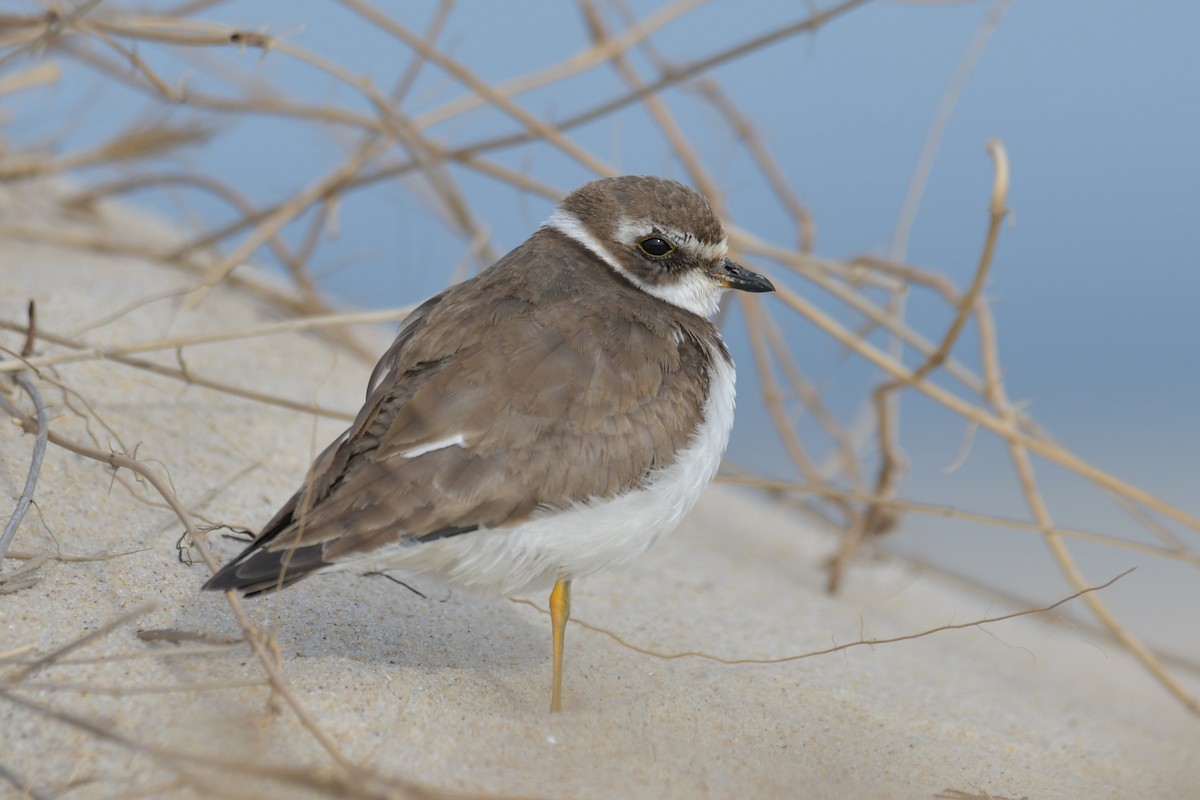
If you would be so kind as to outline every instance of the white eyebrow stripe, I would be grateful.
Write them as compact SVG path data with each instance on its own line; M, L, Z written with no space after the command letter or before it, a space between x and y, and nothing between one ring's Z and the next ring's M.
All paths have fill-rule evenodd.
M655 229L652 225L643 222L639 223L633 223L627 218L622 218L614 234L615 238L625 244L632 246L638 241L653 233ZM681 238L674 234L667 234L677 245Z
M678 247L695 255L703 260L714 261L724 259L728 253L728 239L724 237L718 242L712 243L699 240L689 233L672 229L662 228L646 223L634 223L627 219L623 219L617 228L615 236L619 241L632 246L638 241L657 232L662 234Z
M434 451L454 446L465 447L465 439L463 434L459 433L458 434L414 447L408 450L402 451L399 455L405 458L413 458Z
M725 259L728 254L728 243L727 238L722 238L722 240L716 243L702 242L696 239L684 246L691 249L704 259L713 261Z
M587 231L575 216L558 208L542 226L562 233L597 255L617 273L634 285L651 295L706 318L712 317L718 306L722 288L715 280L698 272L691 273L678 282L662 286L647 284L621 266L608 250ZM643 236L654 229L647 226L633 226L623 220L618 229L618 237L625 236L636 230L644 230ZM690 244L694 247L717 248L711 252L724 254L727 246L725 240L716 244L699 243L693 239ZM664 232L668 236L675 236L680 234Z

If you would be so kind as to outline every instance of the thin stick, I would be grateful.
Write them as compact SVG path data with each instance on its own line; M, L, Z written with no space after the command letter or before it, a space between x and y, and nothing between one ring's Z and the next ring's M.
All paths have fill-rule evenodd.
M889 254L893 261L902 261L906 255L908 238L912 228L947 125L971 74L987 46L990 39L1013 0L999 0L990 10L976 31L949 84L942 95L926 136L904 200Z
M17 789L22 798L32 798L32 800L51 800L51 796L33 787L31 782L18 775L2 763L0 763L0 775Z
M833 278L833 274L843 272L835 264L770 244L735 226L727 227L731 242L740 250L768 257L794 269L817 286L865 317L872 323L892 333L907 345L926 356L934 352L935 344L904 325L892 315L871 301L847 282ZM975 394L983 394L983 380L954 359L948 359L943 369Z
M782 492L815 495L825 498L874 503L889 509L978 523L1042 535L1045 529L1037 523L941 505L897 498L881 498L869 492L834 488L824 483L808 484L771 480L755 476L722 474L715 479L720 483L753 487L772 492ZM1200 566L1200 554L1176 547L1166 547L1122 538L1114 535L1056 526L1052 530L1063 537L1106 545Z
M728 218L721 194L714 179L705 167L664 101L658 95L644 95L642 102L666 140L671 150L683 163L697 188L708 197L718 215L723 218ZM580 7L590 34L595 44L600 45L611 40L598 11L590 0L580 0ZM629 61L624 50L613 51L610 59L614 67L628 86L635 90L642 88L644 83Z
M35 385L24 374L18 374L13 377L15 383L25 392L34 404L36 417L36 433L30 468L23 488L13 512L0 535L0 561L2 561L32 502L44 457L49 434L47 407L44 400ZM37 318L35 302L31 300L28 305L29 320L26 332L26 337L21 350L22 358L26 358L32 353L37 333L36 322Z
M952 322L937 348L907 378L894 380L877 390L876 403L881 406L885 395L906 385L920 381L945 362L957 341L966 322L973 312L985 285L992 262L1001 226L1008 213L1006 202L1010 176L1007 155L1002 143L994 138L988 142L987 148L994 160L995 168L994 184L989 215L989 222L984 245L970 288L960 299ZM884 446L885 453L890 449L885 441Z
M65 201L69 205L91 206L100 198L145 189L178 185L205 191L227 202L245 216L255 213L254 204L233 187L210 176L175 172L165 172L152 174L142 174L92 186ZM328 310L328 306L305 269L304 265L311 247L294 254L280 235L268 237L267 243L280 262L286 266L302 298L316 308ZM183 294L187 292L181 291L170 294Z
M296 697L284 675L265 645L262 634L251 622L235 592L231 590L225 593L227 601L262 667L269 677L273 687L291 708L302 724L334 760L344 769L353 770L357 767L341 751ZM193 522L190 513L185 509L173 490L161 477L141 462L123 454L103 452L51 431L48 436L51 442L70 451L118 469L129 469L142 477L160 494L184 524L190 540L212 572L216 572L219 566ZM21 421L27 430L33 426L33 421L23 416Z
M28 51L36 49L46 44L55 37L65 28L78 21L100 4L104 0L87 0L64 15L56 14L43 16L46 21L44 29L36 38L0 56L0 67Z
M38 646L34 643L28 643L0 653L0 663L3 663L17 660L18 658L36 650Z
M662 652L632 644L617 634L603 627L575 618L569 621L584 628L607 636L622 646L642 654L665 660L696 658L728 665L777 665L840 652L857 647L868 647L914 640L948 631L977 628L1025 616L1048 613L1076 599L1087 596L1109 587L1135 570L1131 568L1101 584L1086 587L1049 605L961 623L951 623L914 633L882 638L863 639L823 649L774 658L725 658L702 651L690 651L670 653ZM526 598L514 598L513 602L530 606L545 614L549 612Z
M987 148L995 163L995 176L989 214L989 224L983 250L970 287L960 301L953 321L938 347L912 374L910 381L919 381L944 363L957 340L968 318L973 312L985 285L992 262L1001 226L1009 211L1006 204L1010 175L1007 153L1001 141L997 139L988 140Z
M339 0L342 4L400 40L416 52L441 68L486 100L526 127L530 134L556 147L599 175L615 175L614 169L582 147L569 140L562 132L563 126L547 124L515 103L459 62L440 53L393 18L386 15L364 0Z
M924 382L924 378L944 363L956 343L984 288L993 258L1001 226L1008 213L1006 203L1010 174L1006 151L998 139L988 141L988 151L994 162L994 180L989 216L989 224L984 245L971 286L961 299L952 322L937 348L910 374L902 378L896 378L882 385L874 392L873 399L879 424L879 439L881 458L875 488L876 496L888 497L897 483L900 463L893 431L895 411L889 402L894 393L905 387ZM830 563L829 591L836 591L843 573L862 540L866 537L890 529L895 521L878 504L871 504L859 525L849 530L838 553Z
M714 68L725 62L736 59L787 38L816 30L825 24L859 6L868 0L845 0L831 8L813 14L802 20L776 29L675 69L638 89L555 123L555 131L566 131L610 114L615 111ZM493 138L450 151L454 155L474 155L521 144L541 137L542 130L531 129L527 132Z
M23 389L33 402L36 410L36 436L29 470L23 489L12 514L0 536L0 559L3 557L21 524L28 509L31 504L43 461L49 434L47 409L43 398L31 381L25 375L17 374L13 380Z
M734 134L747 150L778 200L788 211L797 229L799 250L803 253L810 253L815 243L815 224L811 213L792 189L770 151L766 147L751 121L713 79L704 79L699 84L699 90L733 128Z
M42 62L20 70L15 70L0 78L0 96L14 93L39 87L45 84L57 83L62 77L62 68L57 62Z
M149 551L151 547L145 547L116 553L90 556L76 555L41 553L26 551L11 550L5 554L5 559L20 560L35 560L43 558L52 561L67 563L87 563L114 560L123 557Z
M1026 501L1062 573L1073 586L1086 585L1086 580L1063 538L1056 530L1048 507L1037 486L1027 444L1010 435L1007 444ZM1156 654L1122 624L1100 598L1089 596L1086 601L1090 609L1114 638L1120 642L1166 690L1194 714L1200 716L1200 699L1169 673ZM979 326L983 367L989 388L989 399L997 413L1013 428L1016 424L1016 412L1008 400L1001 380L994 325L986 304L981 303L977 318Z
M807 412L812 415L818 424L833 441L841 464L841 472L853 487L863 487L863 482L855 455L855 444L848 430L839 424L829 411L816 388L805 378L796 362L795 354L789 349L770 311L763 308L766 337L772 351L786 374L796 395L802 402Z
M199 753L195 749L176 750L136 740L119 732L109 723L100 723L75 714L35 703L11 692L0 692L5 700L40 715L88 732L101 740L115 743L137 753L143 754L194 783L207 794L217 792L217 786L205 782L205 776L211 776L217 771L271 780L308 791L316 790L332 797L350 797L374 800L392 800L397 797L427 800L471 797L426 788L402 779L380 776L366 768L358 768L339 774L326 769L305 769L293 763L278 766L252 759L242 761ZM183 770L183 763L203 767L204 771L199 774Z
M188 301L189 307L193 307L206 295L208 290L253 254L258 247L277 234L284 226L318 200L329 196L352 176L358 173L364 165L391 145L391 141L381 140L365 148L335 170L292 197L261 222L253 233L237 246L234 251L207 270L200 285Z
M143 686L107 686L90 683L6 681L0 681L0 691L17 691L22 690L87 694L93 693L114 696L129 696L186 693L197 692L218 692L236 689L267 687L272 686L268 680L261 680L202 682L187 684Z
M96 656L85 656L59 659L57 666L93 664L105 664L123 661L162 659L177 659L203 655L228 653L230 649L243 643L243 637L226 637L230 641L224 644L200 645L190 647L178 646L168 647L152 647L134 652L116 653L107 653ZM7 654L0 654L0 662L4 661ZM28 645L32 648L37 646Z
M105 359L139 353L178 349L184 347L335 326L402 321L412 310L412 306L377 311L305 317L233 330L166 338L152 341L109 347L95 347L80 351L0 362L0 373L16 372L26 368L36 368L67 363Z
M123 241L105 233L89 230L83 231L66 228L46 229L0 222L0 237L50 244L59 247L72 247L107 254L112 254L172 264L192 272L201 272L212 262L208 258L195 255L186 249L163 250L155 246L128 240ZM236 272L227 278L235 285L242 288L288 312L299 315L327 314L328 306L315 308L309 303L285 292L270 283Z
M153 97L175 103L185 102L189 106L222 112L277 116L327 124L335 123L363 130L384 131L383 125L377 118L328 105L320 106L303 106L263 95L243 100L230 99L190 90L183 94L171 91L166 94L151 82L136 80L138 72L130 70L128 64L101 55L92 48L71 42L57 42L56 49L91 66L112 78Z
M204 388L270 405L332 419L351 421L356 417L355 413L327 409L311 403L306 403L242 388L197 374L189 369L176 368L137 358L111 354L105 357L111 361ZM70 338L41 331L38 336L46 341L79 350L89 349L88 345ZM17 329L17 325L0 319L0 328Z
M1017 419L1002 418L971 404L931 381L920 381L912 384L913 388L972 423L1008 439L1104 488L1118 492L1196 531L1200 531L1200 518L1157 497L1153 494L1092 465L1056 443L1039 438L1024 431ZM776 294L780 300L804 316L843 345L894 377L907 379L912 373L875 346L863 340L811 302L782 285L777 285Z
M11 681L22 681L33 673L52 665L64 656L90 643L106 636L114 630L154 610L154 603L145 603L99 627L90 631L86 634L77 638L15 671Z
M743 309L758 378L763 392L763 400L780 435L785 449L801 475L813 483L820 483L820 477L784 408L764 332L763 313L758 303L745 303Z
M611 58L614 54L626 52L634 45L647 39L654 32L709 0L677 0L656 9L645 18L632 24L618 35L595 44L583 52L565 59L558 63L498 84L495 89L502 95L512 97L552 83L560 81L590 69ZM486 99L473 92L450 101L415 118L414 122L423 130L463 114L486 103Z

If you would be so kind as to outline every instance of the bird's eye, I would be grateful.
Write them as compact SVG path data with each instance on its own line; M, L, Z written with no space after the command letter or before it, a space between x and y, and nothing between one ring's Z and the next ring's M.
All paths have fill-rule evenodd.
M675 245L661 237L656 236L652 236L642 240L637 243L639 250L644 254L652 258L658 259L663 258L671 254L675 249Z

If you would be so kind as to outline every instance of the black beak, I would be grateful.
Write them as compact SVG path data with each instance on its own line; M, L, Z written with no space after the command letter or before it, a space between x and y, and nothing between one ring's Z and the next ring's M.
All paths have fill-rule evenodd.
M758 293L775 291L775 287L767 278L744 267L728 259L724 259L717 279L727 288Z

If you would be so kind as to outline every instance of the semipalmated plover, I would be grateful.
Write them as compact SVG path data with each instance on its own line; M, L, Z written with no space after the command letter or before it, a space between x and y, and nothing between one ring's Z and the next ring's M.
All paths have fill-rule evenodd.
M203 588L258 594L276 590L317 572L363 567L430 572L468 590L505 596L551 585L553 664L551 711L560 710L563 637L573 579L635 560L678 524L716 473L734 421L734 363L711 321L723 290L773 291L770 281L730 260L721 223L704 197L674 180L627 176L590 182L567 196L534 235L482 273L429 299L408 317L371 375L365 404L351 427L318 456L300 490L284 505L249 547L212 577Z

